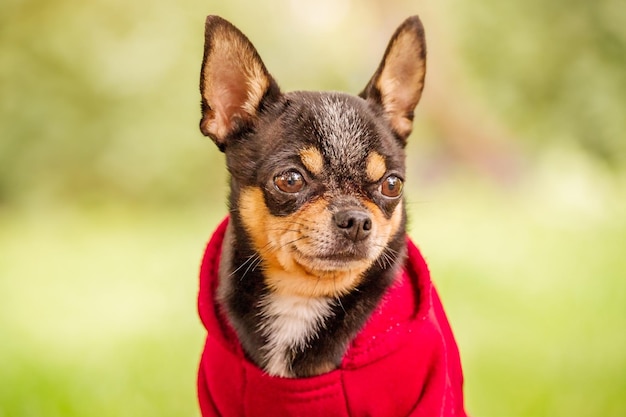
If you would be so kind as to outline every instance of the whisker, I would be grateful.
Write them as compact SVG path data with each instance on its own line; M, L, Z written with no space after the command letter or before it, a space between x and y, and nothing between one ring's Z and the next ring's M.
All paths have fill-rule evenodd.
M303 235L301 236L296 238L287 242L286 242L275 248L275 250L279 250L296 242L302 240L307 239L308 237L307 235Z
M304 222L300 221L286 220L282 220L277 223L280 225L284 225L293 226L291 225L299 226L304 228L311 229L310 225L313 224L317 224L313 221L309 221L311 220L304 219Z
M249 272L253 271L262 263L264 256L268 255L296 242L303 239L308 238L308 236L304 235L294 239L293 239L279 246L277 246L271 242L267 243L264 247L258 250L255 254L250 256L237 268L232 272L231 272L230 276L235 274L245 267L246 268L240 278L240 281L244 279L244 278Z
M246 260L234 270L228 275L231 276L235 274L249 263L253 262L253 260L259 255L256 254L248 256Z
M397 261L399 253L398 251L388 247L381 245L376 245L379 247L383 247L383 250L377 259L377 264L383 269L390 267Z
M255 253L247 257L247 259L233 271L228 275L231 276L235 274L244 267L248 266L242 277L246 275L250 268L254 263L258 263L262 260L261 258L262 252L270 250L271 242L268 242L264 247L260 249L258 253ZM257 267L255 266L252 270L253 270Z
M243 268L246 267L245 271L244 271L239 280L242 281L247 274L251 269L253 270L257 267L254 265L261 261L261 257L257 254L254 254L256 255L251 256L234 271L230 274L231 276Z
M347 314L347 312L343 305L341 301L341 298L338 294L335 299L338 303L342 310L343 310L344 314ZM337 293L336 280L335 276L333 279L333 283L335 288L335 293Z
M284 233L291 232L298 232L298 230L297 229L281 228L268 228L267 231L276 232L286 232Z
M240 280L241 282L244 278L248 273L248 272L253 271L261 264L262 260L262 258L261 257L257 255L256 259L254 262L250 263L248 267L241 277L240 276Z

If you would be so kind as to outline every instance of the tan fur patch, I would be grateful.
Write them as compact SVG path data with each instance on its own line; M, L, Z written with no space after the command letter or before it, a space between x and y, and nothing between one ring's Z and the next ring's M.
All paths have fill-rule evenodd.
M386 172L387 170L386 164L384 158L378 152L372 151L367 159L366 168L366 173L368 177L372 182L376 182L380 180Z
M403 202L402 199L393 211L391 218L387 219L382 212L379 207L370 201L361 201L373 215L373 224L379 228L376 232L374 245L381 247L386 247L391 237L397 233L400 227L402 219L402 208Z
M380 255L391 237L398 229L401 218L401 204L397 207L391 219L387 219L376 205L368 201L362 201L373 215L372 240L370 255L365 259L340 265L330 265L326 260L315 257L324 241L331 237L329 230L334 227L331 213L327 208L328 203L321 198L291 215L284 217L272 216L265 205L262 191L255 187L249 187L242 190L239 202L239 208L244 225L262 259L262 263L267 285L280 294L313 297L326 296L335 297L348 292L360 282L362 275Z
M323 169L323 158L321 154L315 147L310 147L302 150L299 154L303 164L311 173L316 175L321 173Z

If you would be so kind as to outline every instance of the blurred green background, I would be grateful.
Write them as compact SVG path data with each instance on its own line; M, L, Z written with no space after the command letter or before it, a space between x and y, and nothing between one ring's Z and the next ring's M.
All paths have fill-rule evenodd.
M372 74L395 27L409 14L421 14L430 50L427 83L409 148L409 189L410 233L428 260L458 339L465 369L467 409L473 416L626 416L626 13L621 0L574 1L486 0L481 2L408 0L273 0L264 2L183 0L175 2L104 0L2 0L0 14L0 416L198 416L195 394L195 373L204 335L195 311L198 266L205 242L225 211L226 180L222 154L198 132L199 102L198 84L205 15L218 14L230 20L247 34L284 90L317 89L359 92Z

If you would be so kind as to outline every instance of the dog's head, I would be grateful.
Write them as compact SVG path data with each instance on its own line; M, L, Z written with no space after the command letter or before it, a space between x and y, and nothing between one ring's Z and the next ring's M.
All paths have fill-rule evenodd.
M338 93L306 92L282 93L251 43L238 29L219 17L209 16L206 22L205 49L201 75L202 113L200 128L203 134L210 137L225 154L231 178L231 221L241 230L236 238L245 240L242 244L261 260L266 284L274 291L286 294L310 296L339 296L356 287L364 273L374 265L387 266L401 253L404 242L405 213L402 194L405 175L404 148L412 127L413 111L421 96L425 72L425 45L422 25L417 17L408 18L396 31L375 74L359 96Z

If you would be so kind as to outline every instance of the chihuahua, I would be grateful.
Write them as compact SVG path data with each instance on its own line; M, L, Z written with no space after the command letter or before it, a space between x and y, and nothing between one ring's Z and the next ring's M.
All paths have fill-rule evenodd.
M405 146L412 129L414 110L422 94L426 64L426 50L423 27L418 17L410 17L395 32L373 77L358 96L334 92L282 92L268 71L251 42L233 25L218 16L209 16L206 22L205 45L200 82L202 118L200 124L201 132L212 139L225 156L230 178L230 217L219 264L219 283L215 297L221 313L233 329L248 359L271 376L290 378L313 377L338 368L351 342L366 323L388 289L393 285L406 257L406 217L403 190L405 179Z

